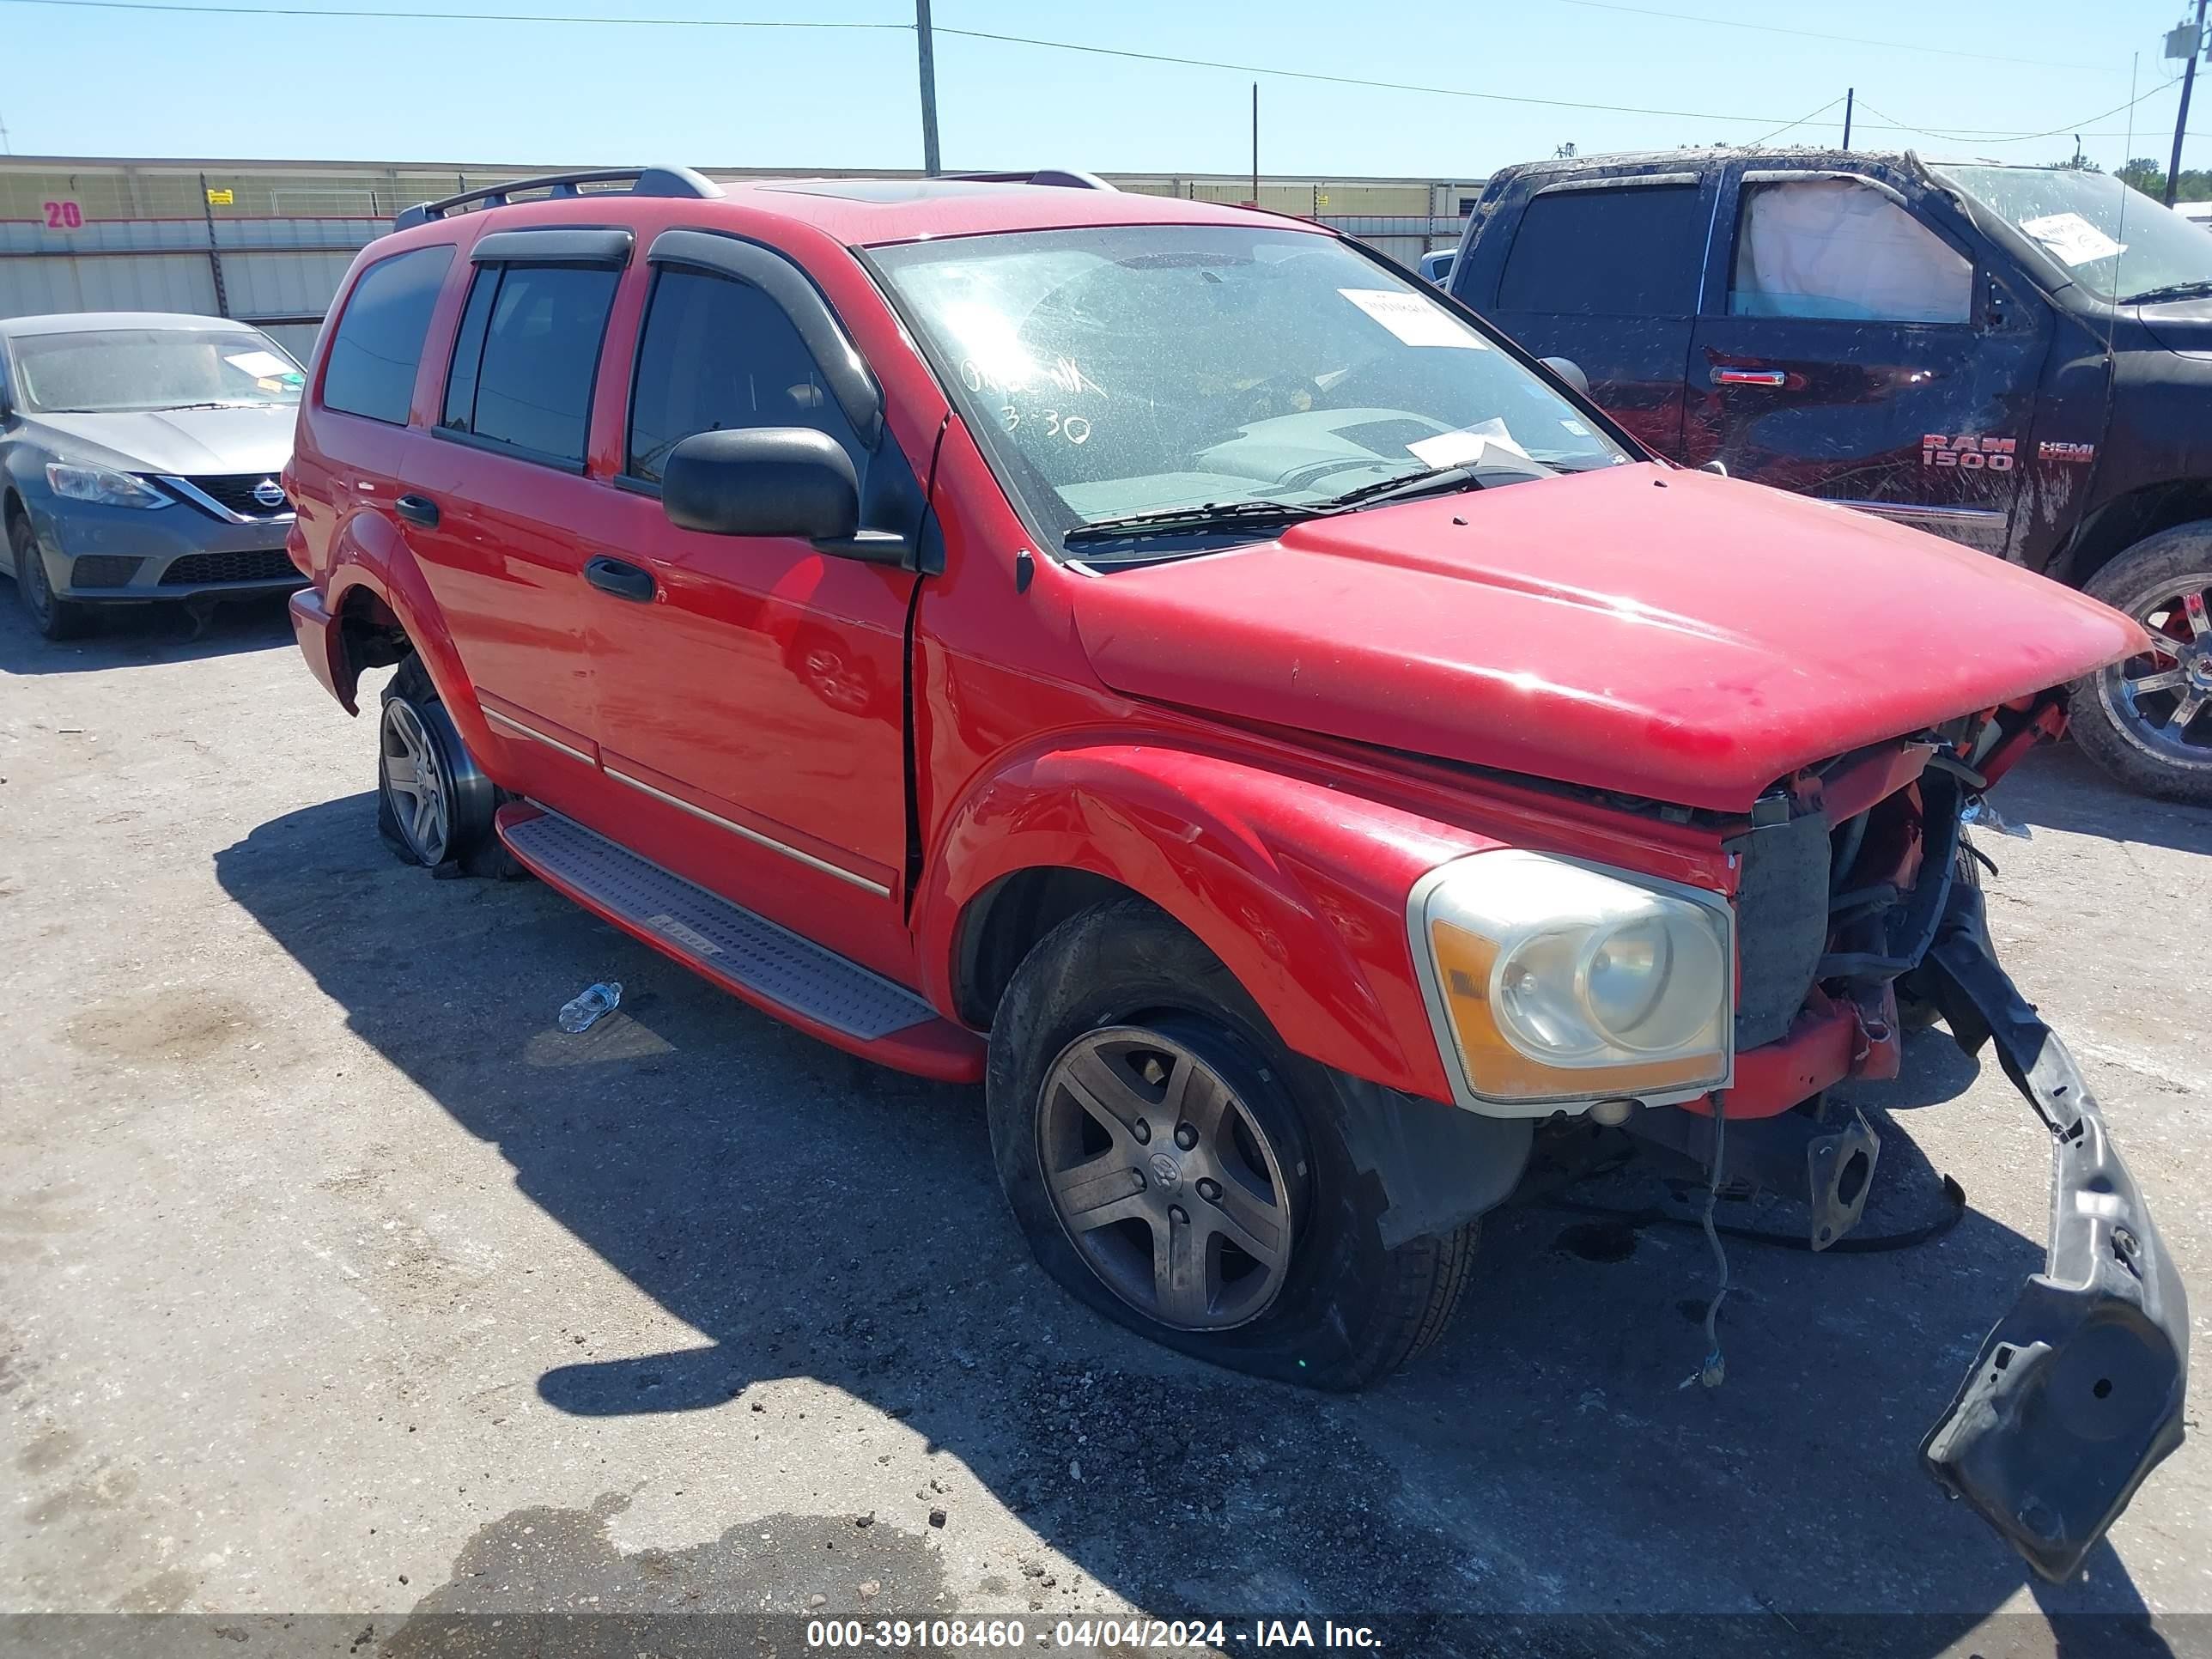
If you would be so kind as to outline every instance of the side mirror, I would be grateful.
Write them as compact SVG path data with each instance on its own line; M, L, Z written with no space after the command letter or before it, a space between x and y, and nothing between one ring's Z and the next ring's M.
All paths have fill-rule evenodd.
M1539 359L1542 364L1586 398L1591 396L1589 383L1585 374L1573 360L1558 356Z
M860 527L859 481L851 459L842 446L822 432L806 427L713 430L686 437L670 452L661 471L664 515L679 528L717 535L801 538L824 552L878 563L903 564L911 552L904 536Z
M858 479L848 454L824 433L801 427L704 431L681 441L668 455L662 471L662 502L666 517L678 527L723 536L815 538L849 536L858 528Z

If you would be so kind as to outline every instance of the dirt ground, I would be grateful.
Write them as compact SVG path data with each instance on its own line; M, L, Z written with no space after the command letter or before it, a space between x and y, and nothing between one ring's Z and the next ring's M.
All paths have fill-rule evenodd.
M1935 1031L1912 1038L1900 1082L1859 1092L1887 1139L1869 1231L1899 1230L1937 1212L1939 1172L1963 1182L1972 1212L1936 1243L1852 1258L1735 1249L1723 1389L1687 1389L1711 1267L1698 1236L1531 1208L1498 1217L1460 1321L1413 1369L1364 1396L1329 1398L1248 1382L1149 1348L1070 1304L1033 1267L996 1192L977 1091L916 1083L850 1060L733 1002L532 882L439 881L396 863L374 833L370 726L346 720L304 671L276 606L227 613L196 640L180 617L128 615L80 645L43 644L0 592L0 1613L223 1614L195 1625L0 1619L0 1646L116 1652L156 1627L243 1659L299 1642L337 1652L500 1651L503 1626L451 1616L565 1610L888 1616L996 1612L1042 1623L1083 1613L1400 1615L1398 1651L1657 1651L1668 1615L1710 1615L1759 1653L1832 1652L1850 1615L1881 1613L1888 1651L2090 1652L2113 1627L2075 1615L2146 1612L2122 1651L2212 1646L2212 1460L2200 1435L2158 1470L2078 1583L2046 1587L1916 1467L1917 1444L2043 1247L2048 1143L2023 1103ZM2212 814L2129 798L2063 749L2039 755L1996 797L2033 840L1993 839L1992 921L2012 970L2075 1048L2200 1306L2211 1310ZM561 1004L599 978L626 986L621 1012L581 1037L556 1029ZM1627 1174L1576 1196L1632 1207L1668 1200L1654 1177Z

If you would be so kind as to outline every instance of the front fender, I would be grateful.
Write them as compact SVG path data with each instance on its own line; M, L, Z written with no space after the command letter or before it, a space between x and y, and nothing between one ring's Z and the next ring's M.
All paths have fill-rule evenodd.
M1030 868L1066 868L1104 877L1144 896L1190 930L1229 968L1292 1049L1353 1076L1443 1102L1452 1097L1414 971L1405 917L1412 884L1436 864L1498 843L1454 827L1239 761L1146 744L1102 742L1032 750L1013 759L969 789L939 832L915 911L927 990L941 1008L953 1006L961 928L969 906L1001 879Z
M412 552L392 525L380 514L365 510L354 512L342 523L332 538L331 570L323 588L325 606L335 624L343 622L348 599L360 590L373 595L396 617L418 654L448 714L470 751L480 757L495 751L490 733L438 605ZM342 645L332 653L333 691L349 713L355 712L355 693L362 666Z

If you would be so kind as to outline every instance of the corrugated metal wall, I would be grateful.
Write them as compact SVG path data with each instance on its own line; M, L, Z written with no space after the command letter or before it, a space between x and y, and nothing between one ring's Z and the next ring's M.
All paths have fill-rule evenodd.
M303 357L355 251L386 230L397 207L557 168L525 169L302 163L136 162L0 158L0 316L111 309L144 309L228 315L258 323ZM1317 220L1358 237L1410 267L1429 249L1453 246L1479 185L1444 180L1261 179L1257 206ZM1221 175L1110 175L1123 190L1231 204L1250 200L1251 180ZM793 174L742 169L707 169L711 176L728 179Z

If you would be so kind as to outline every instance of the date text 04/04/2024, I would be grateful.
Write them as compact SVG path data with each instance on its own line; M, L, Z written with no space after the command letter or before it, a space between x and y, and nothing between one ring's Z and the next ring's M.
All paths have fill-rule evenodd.
M805 1643L808 1650L878 1650L902 1651L916 1647L1018 1650L1033 1644L1054 1649L1143 1648L1174 1651L1219 1651L1231 1644L1261 1649L1378 1649L1382 1644L1371 1626L1304 1620L1265 1620L1238 1628L1222 1620L1062 1620L1032 1634L1018 1620L814 1620L806 1625Z

